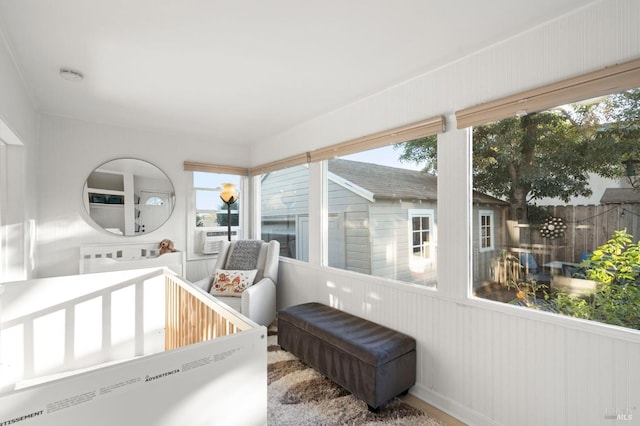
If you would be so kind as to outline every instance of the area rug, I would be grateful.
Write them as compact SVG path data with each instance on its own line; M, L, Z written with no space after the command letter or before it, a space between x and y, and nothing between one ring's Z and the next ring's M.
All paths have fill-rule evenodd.
M315 426L350 425L370 425L443 426L443 424L419 410L396 398L375 413L369 411L366 403L358 399L342 388L323 376L291 354L281 349L277 342L277 328L272 324L269 328L268 347L268 425L279 426L296 426L311 425Z

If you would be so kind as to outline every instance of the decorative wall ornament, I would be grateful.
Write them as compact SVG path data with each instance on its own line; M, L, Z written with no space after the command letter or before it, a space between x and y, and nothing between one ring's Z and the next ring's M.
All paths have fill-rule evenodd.
M541 236L544 238L548 238L552 240L558 238L563 237L565 230L567 227L564 223L562 218L556 217L551 217L547 219L540 230Z

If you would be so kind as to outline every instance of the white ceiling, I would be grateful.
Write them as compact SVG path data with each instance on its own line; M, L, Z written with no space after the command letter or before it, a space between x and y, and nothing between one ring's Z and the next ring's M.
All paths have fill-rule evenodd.
M0 0L0 28L38 111L96 122L173 132L201 134L216 141L250 144L466 55L592 2L583 0L167 0ZM86 76L82 82L64 81L57 73L62 66L79 70Z

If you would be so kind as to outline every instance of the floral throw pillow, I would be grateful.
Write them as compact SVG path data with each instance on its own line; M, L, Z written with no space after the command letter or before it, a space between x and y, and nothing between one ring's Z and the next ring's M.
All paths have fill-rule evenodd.
M216 270L210 292L214 296L230 296L241 297L243 291L252 285L258 270Z

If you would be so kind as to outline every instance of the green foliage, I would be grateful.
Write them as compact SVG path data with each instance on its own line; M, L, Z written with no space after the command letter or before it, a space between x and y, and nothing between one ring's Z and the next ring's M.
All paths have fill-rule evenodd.
M529 201L546 197L559 198L567 202L572 196L589 196L591 192L588 185L590 165L594 160L591 156L586 141L571 122L562 114L552 111L548 111L519 117L514 117L474 128L473 142L474 188L480 191L491 193L522 207Z
M414 163L418 165L422 164L424 173L436 174L437 170L437 136L431 136L417 139L394 145L394 149L401 149L402 152L399 158L400 162L405 162Z
M613 237L594 251L590 259L583 262L581 266L585 269L584 278L596 281L596 291L584 298L580 298L561 292L557 293L555 299L559 312L572 316L640 330L640 242L633 244L633 237L624 230L615 232Z
M529 206L533 201L547 197L556 198L568 203L571 198L579 196L590 196L589 180L591 172L611 179L625 176L621 161L640 158L640 89L633 89L593 100L518 117L513 117L473 128L473 177L474 189L507 200L512 206L512 215L519 211L523 212L523 219L527 221ZM417 139L395 146L402 151L399 160L424 165L424 172L436 173L437 145L435 137Z
M528 205L528 218L530 224L539 225L543 224L546 220L552 217L547 208L536 206L538 205Z
M540 310L546 308L547 304L541 303L541 300L548 301L549 299L549 295L547 291L548 286L530 278L525 281L513 280L507 281L507 288L516 290L516 298L521 305L531 308Z

